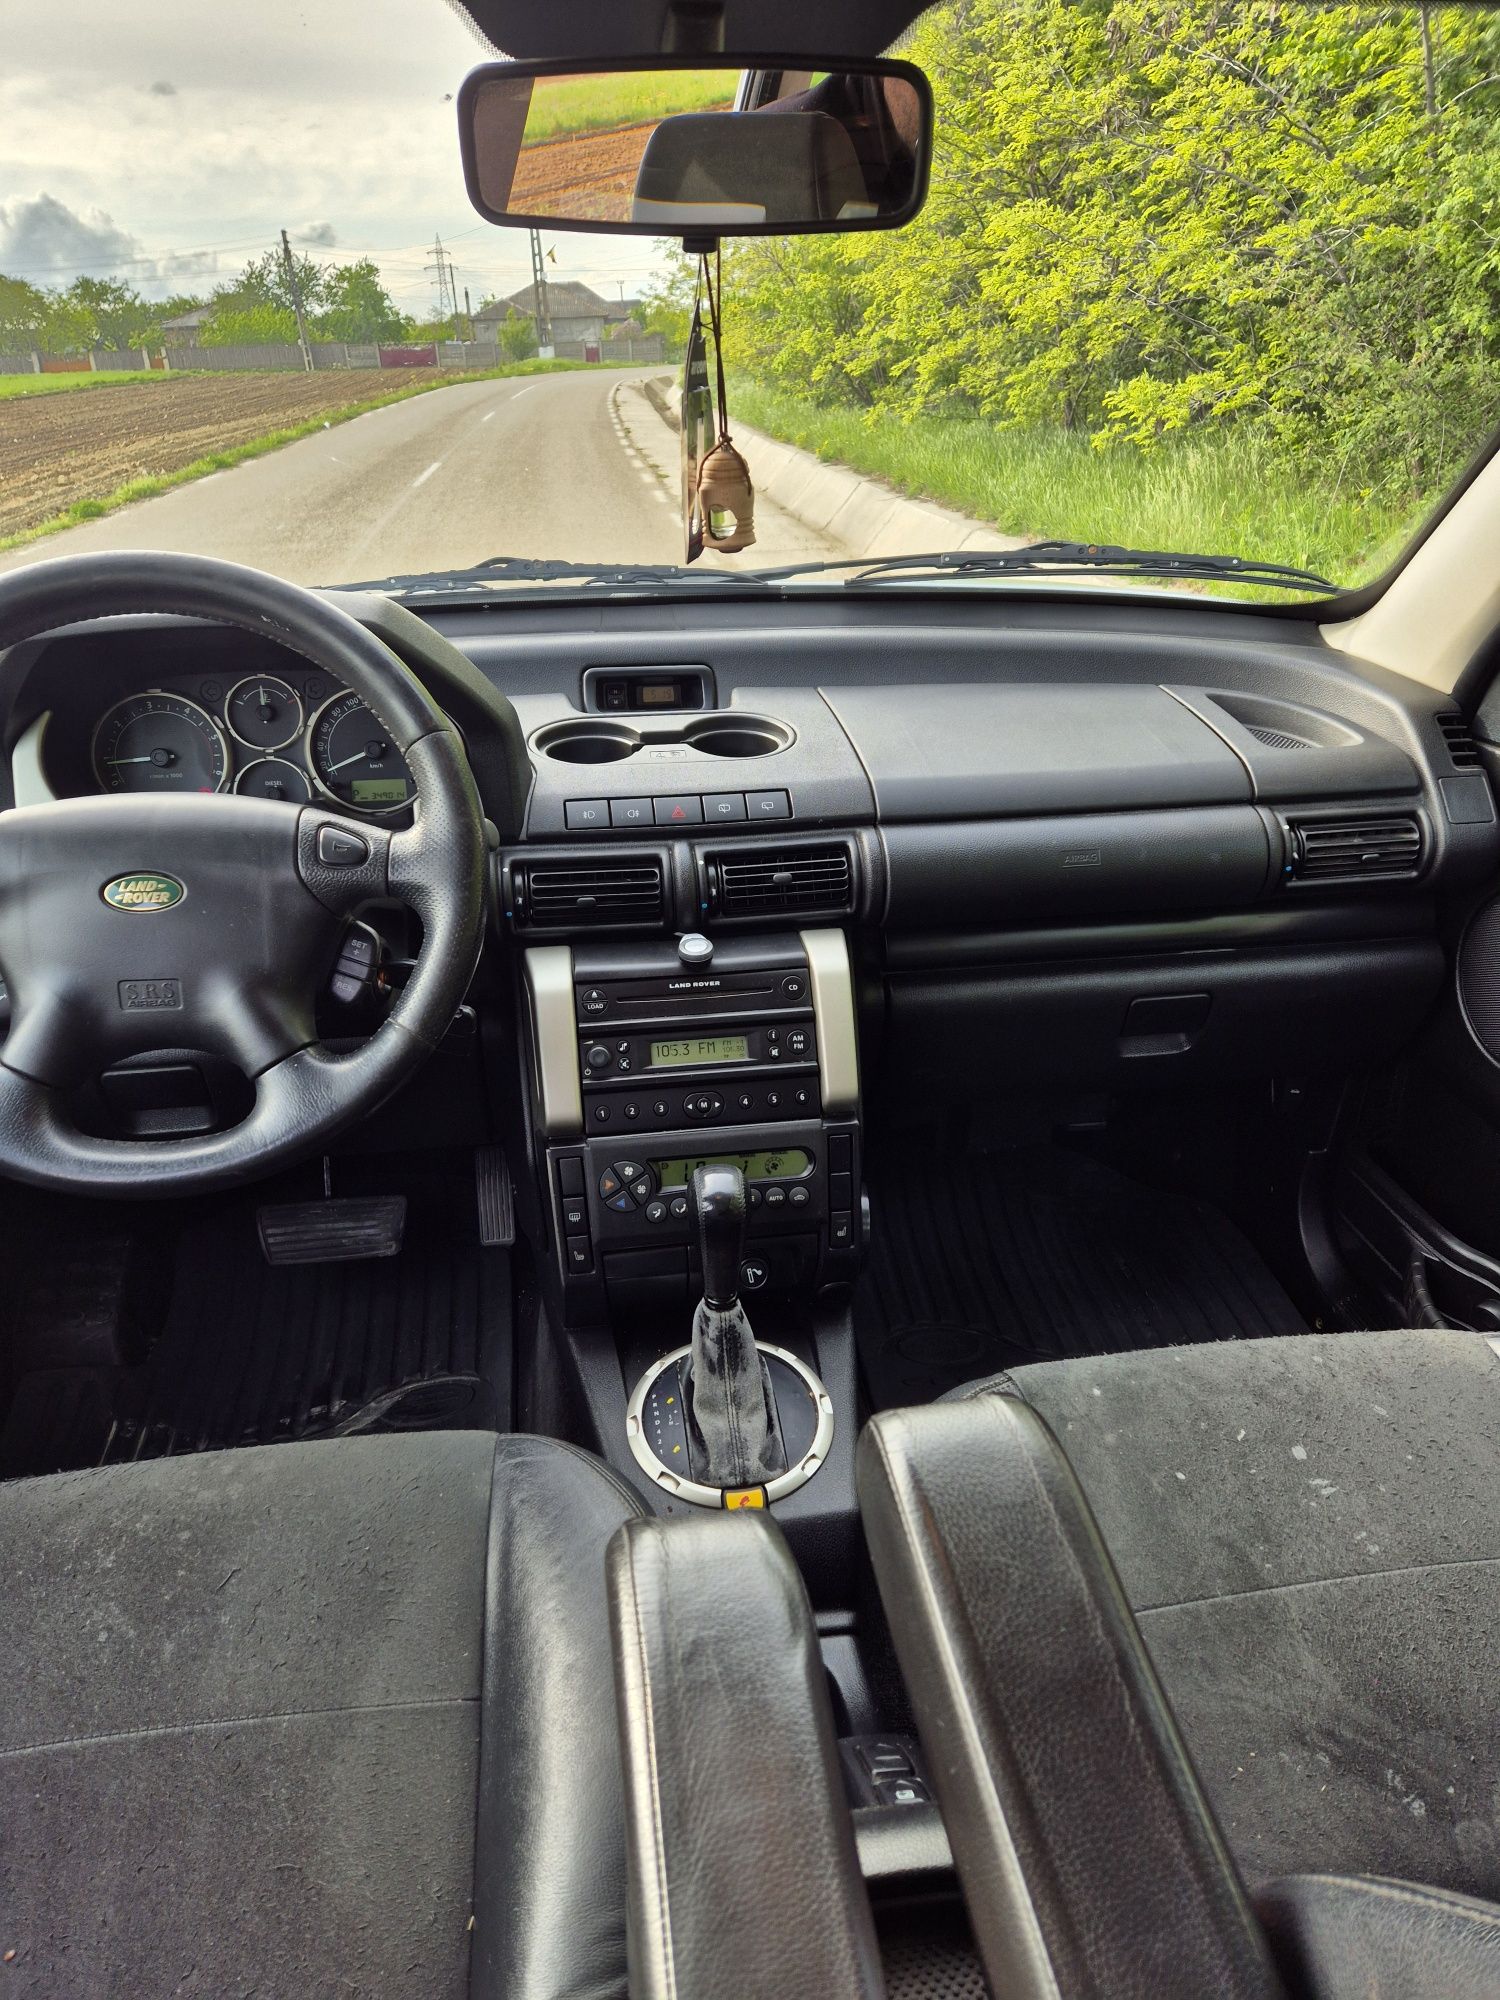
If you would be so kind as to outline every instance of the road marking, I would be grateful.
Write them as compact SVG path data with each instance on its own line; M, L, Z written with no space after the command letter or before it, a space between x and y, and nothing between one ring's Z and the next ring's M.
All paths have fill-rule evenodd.
M515 392L510 400L517 400L521 397L532 392L538 385L532 384Z
M439 470L442 461L436 461L423 471L413 482L413 489L421 486Z
M486 422L490 421L496 413L493 409L483 416L481 421Z

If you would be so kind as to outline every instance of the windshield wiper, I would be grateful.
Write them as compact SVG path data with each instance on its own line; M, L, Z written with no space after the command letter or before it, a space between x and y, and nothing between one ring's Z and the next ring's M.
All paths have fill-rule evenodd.
M947 575L976 576L1097 574L1187 580L1212 580L1267 584L1325 594L1337 594L1342 587L1312 572L1274 562L1235 556L1140 550L1054 539L1007 550L901 555L870 561L854 557L756 572L763 583L837 570L853 570L844 583L850 587L924 571Z
M373 589L415 595L460 593L514 583L566 581L585 587L615 588L700 586L721 589L748 583L760 588L762 572L699 571L672 564L609 563L498 556L455 570L392 576L342 588Z

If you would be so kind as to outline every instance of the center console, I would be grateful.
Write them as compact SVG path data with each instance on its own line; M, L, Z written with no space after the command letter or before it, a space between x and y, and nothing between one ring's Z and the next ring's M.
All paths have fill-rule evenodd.
M688 1189L694 1169L705 1162L737 1165L748 1186L742 1292L809 1290L855 1277L860 1247L858 1083L852 978L844 933L820 930L752 938L530 948L525 958L555 1238L569 1320L621 1308L681 1308L694 1298L701 1268Z
M839 928L765 934L530 946L524 956L538 1159L543 1162L562 1319L607 1453L664 1507L775 1504L779 1513L846 1511L843 1465L821 1504L807 1501L813 1474L848 1456L856 1423L846 1307L828 1308L856 1278L864 1244L855 998L847 939ZM745 1371L762 1366L780 1454L773 1474L737 1489L706 1480L687 1337L710 1308L719 1334L726 1295L744 1318ZM718 1300L706 1299L702 1188L714 1171L728 1168L737 1195L732 1249L709 1278ZM820 1354L820 1329L833 1327L837 1353Z

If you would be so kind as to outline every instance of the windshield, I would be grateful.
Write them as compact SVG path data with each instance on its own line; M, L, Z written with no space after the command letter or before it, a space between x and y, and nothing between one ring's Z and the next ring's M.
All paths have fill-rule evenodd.
M729 428L755 483L755 542L684 571L698 589L756 576L768 587L1137 588L1310 604L1387 569L1500 421L1500 264L1496 252L1500 19L1465 7L1228 5L1216 0L957 0L928 12L899 47L934 83L937 134L927 207L903 230L726 243L721 271ZM0 567L101 547L177 549L234 558L315 585L402 578L399 588L667 590L684 560L680 375L701 272L671 242L492 227L466 204L452 101L465 71L492 52L448 0L263 0L220 21L178 0L128 10L77 0L64 36L42 9L9 20L0 95ZM620 77L556 84L556 142L601 162L620 132L680 107L632 99Z

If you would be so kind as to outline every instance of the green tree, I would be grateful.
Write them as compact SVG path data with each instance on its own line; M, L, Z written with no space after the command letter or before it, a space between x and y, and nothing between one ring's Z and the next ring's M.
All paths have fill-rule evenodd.
M23 279L0 274L0 349L9 352L30 350L37 342L48 312L48 299L43 292Z
M253 304L236 304L231 302L216 308L212 319L203 326L199 337L203 346L291 344L298 340L298 331L295 316L291 309L268 302Z
M391 342L403 339L410 322L396 307L382 284L378 266L371 260L365 259L324 271L320 286L320 304L314 327L319 338L355 343Z

